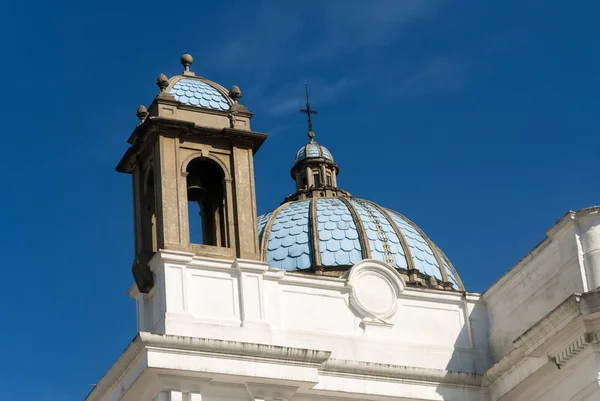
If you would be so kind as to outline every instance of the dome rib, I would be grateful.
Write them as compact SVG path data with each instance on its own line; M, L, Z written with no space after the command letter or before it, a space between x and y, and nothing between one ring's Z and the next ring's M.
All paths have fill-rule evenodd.
M464 291L465 289L461 279L453 265L445 254L438 246L434 244L435 246L436 251L438 252L445 263L445 267L451 270L453 277L455 280L460 290Z
M312 244L312 256L311 254L312 266L316 269L322 270L321 256L318 225L317 218L317 199L313 198L310 201L309 212L310 232L310 236Z
M264 227L260 246L261 258L266 261L267 255L267 251L268 243L271 231L273 225L276 220L277 216L288 204L284 203L271 212L266 223Z
M448 274L447 273L443 262L438 251L435 249L437 248L425 233L414 223L409 219L399 213L398 214L403 218L422 236L429 246L433 252L436 260L439 266L440 271L442 278L444 282L449 282Z
M356 227L359 234L359 240L361 244L361 248L362 254L363 259L371 259L372 257L371 251L365 228L361 219L356 210L349 200L343 197L338 198L345 204L351 214Z
M406 256L402 247L400 241L386 217L364 200L356 198L350 198L349 201L356 209L357 213L363 221L365 225L365 230L371 249L372 259L379 260L395 268L407 268Z
M400 213L395 211L391 212L394 213L404 220L408 224L418 233L420 234L423 239L427 244L430 248L437 263L440 273L442 276L442 281L446 282L450 281L443 262L437 247L421 229L413 222Z
M371 201L366 200L365 202L369 203L373 207L379 211L388 221L396 233L400 241L401 245L404 250L407 263L409 269L414 270L415 268L412 252L409 247L407 243L406 239L404 235L394 220L385 209Z
M323 267L351 266L363 260L362 247L360 240L360 235L353 218L350 209L337 197L332 197L328 198L317 198L317 227L319 234L319 244L321 252L321 262Z

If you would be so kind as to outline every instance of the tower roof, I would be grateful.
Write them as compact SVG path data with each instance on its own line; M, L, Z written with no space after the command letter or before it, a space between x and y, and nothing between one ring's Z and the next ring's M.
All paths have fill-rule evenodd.
M312 141L298 150L295 161L297 162L305 159L312 158L323 158L332 161L334 160L332 155L330 151L325 147L321 145L316 142Z
M233 102L229 97L223 87L211 81L199 77L179 75L171 78L168 91L176 100L186 105L218 110L228 110Z
M174 76L169 79L162 73L157 80L157 84L163 92L170 94L176 100L184 105L216 110L227 111L241 97L241 93L238 88L234 86L229 92L222 86L212 81L196 75L189 69L193 63L193 57L189 54L183 54L180 59L181 63L184 67L182 74Z

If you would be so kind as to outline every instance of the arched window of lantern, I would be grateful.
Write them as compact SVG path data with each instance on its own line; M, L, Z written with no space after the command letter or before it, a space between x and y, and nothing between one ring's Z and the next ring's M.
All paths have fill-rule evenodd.
M326 176L326 184L327 186L331 186L333 185L332 176L330 171L327 171Z
M186 168L187 175L186 179L188 206L188 217L190 232L190 243L222 247L229 247L229 240L227 230L227 221L225 183L225 175L222 168L215 162L207 158L199 157L190 161Z
M322 186L320 173L318 169L313 169L312 171L314 187L318 187L317 188Z

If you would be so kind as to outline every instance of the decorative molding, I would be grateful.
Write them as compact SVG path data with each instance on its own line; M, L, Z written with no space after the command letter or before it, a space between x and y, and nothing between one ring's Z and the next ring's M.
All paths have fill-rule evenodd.
M596 214L600 213L600 206L592 206L590 207L584 208L576 212L575 213L575 218L578 219L586 216L592 214Z
M233 341L170 335L164 335L145 332L140 332L138 335L139 340L145 347L153 347L169 349L184 350L236 356L242 356L290 362L319 365L325 362L331 355L331 351L318 350L299 348Z
M141 357L140 353L143 347L138 334L131 342L108 371L104 375L88 394L85 399L87 401L92 401L105 394L122 378L131 367L137 359Z
M347 285L351 288L350 297L350 305L369 323L373 323L373 320L387 323L387 319L391 318L396 313L398 306L398 298L405 288L405 284L401 276L396 270L385 263L374 260L363 260L354 265L350 271Z
M360 377L369 376L381 377L389 379L423 381L463 386L480 388L483 380L483 375L479 374L450 371L446 370L425 368L357 361L330 358L323 366L322 373L335 373L360 376Z
M594 313L600 311L600 290L597 289L592 291L587 292L581 295L581 308L583 313L588 314Z
M260 274L266 272L269 268L269 264L266 262L251 260L236 258L231 267L237 270L244 272L250 272Z
M312 267L317 271L323 269L322 265L319 235L318 224L317 199L313 198L309 200L309 233L311 240L311 259Z
M298 389L298 386L288 386L274 385L262 383L246 383L246 389L252 400L277 401L287 401L295 394Z
M564 365L569 361L575 357L589 345L596 344L600 343L600 332L586 332L559 352L552 358L558 367L562 367Z
M374 203L375 202L368 201L368 203L382 214L386 218L388 222L391 226L396 234L400 242L402 248L405 254L405 258L407 263L407 270L417 270L415 266L413 257L412 252L402 231L399 227L386 209Z
M581 315L580 304L581 294L574 294L569 297L553 310L533 325L513 342L516 347L522 349L526 355L529 355L551 338L557 334L571 322Z
M292 285L315 288L330 289L338 291L341 293L346 293L349 289L346 280L341 278L333 277L322 275L312 275L282 270L283 274L280 276L275 276L281 284Z
M484 375L483 386L489 386L493 384L498 380L504 376L511 370L517 366L526 357L522 350L518 349L514 349L510 352L503 358L492 366L486 371Z
M559 368L573 358L587 347L589 344L586 340L586 336L582 335L573 342L566 347L553 357L554 361Z
M88 395L86 400L91 401L96 400L116 385L131 368L134 363L144 357L144 351L148 349L163 350L167 349L179 353L186 351L209 354L233 356L239 359L246 357L275 361L282 363L318 367L320 374L339 376L343 375L352 376L363 379L367 376L384 378L388 380L403 380L434 383L480 388L484 375L445 370L330 358L331 351L308 349L233 341L155 334L141 331L134 339L116 362ZM248 383L247 388L252 397L268 400L287 400L297 389L293 386Z
M354 207L349 200L343 197L338 197L340 201L345 204L351 215L355 224L357 231L359 235L359 240L361 245L361 249L362 257L364 260L372 258L370 246L364 225L358 213Z
M573 294L532 326L514 341L515 348L502 359L487 370L484 376L483 385L487 387L492 385L506 375L518 365L534 356L539 357L534 359L544 359L544 365L549 360L556 364L560 368L581 353L588 345L600 343L600 327L595 323L599 321L595 313L599 312L600 300L600 291L591 291L583 294ZM563 343L571 339L566 346L562 346L558 351L554 348Z

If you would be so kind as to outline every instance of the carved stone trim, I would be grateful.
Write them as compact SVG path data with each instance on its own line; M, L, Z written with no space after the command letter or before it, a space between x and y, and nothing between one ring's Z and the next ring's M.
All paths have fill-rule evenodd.
M378 205L370 201L367 201L370 205L380 212L388 221L388 222L392 227L398 237L402 247L405 253L405 257L407 262L407 271L416 270L411 250L408 246L406 239L402 232L394 220L386 210Z
M590 291L582 294L581 299L581 303L580 303L582 311L587 314L595 313L600 311L600 290L596 289L597 290Z
M186 350L211 353L216 354L233 355L237 357L244 356L300 363L319 365L323 364L331 355L330 351L299 348L233 341L159 334L144 332L140 332L134 342L139 340L145 347L155 347L169 349Z
M251 400L258 401L260 400L265 401L288 401L296 393L299 387L297 386L285 386L260 383L251 383L246 383L246 388L250 396Z
M440 271L442 278L444 282L449 282L448 276L446 270L439 252L437 252L438 248L429 238L418 226L405 216L398 212L394 212L397 214L416 230L419 233L429 246L439 266ZM460 290L465 290L456 271L453 271L454 275L460 286Z
M600 341L600 332L586 332L559 352L552 358L558 367L560 367L575 357L589 345L594 344L598 344Z
M325 363L322 369L322 373L337 373L360 376L362 378L365 376L372 376L383 377L387 380L394 379L432 382L439 383L480 388L482 383L483 375L479 374L467 373L436 369L413 367L357 361L346 360L330 358Z
M201 151L203 150L199 150L189 155L182 161L180 166L180 170L182 174L186 172L188 164L196 159L205 159L213 162L217 165L222 169L225 180L233 180L229 170L228 166L220 159L212 154Z
M364 318L368 320L373 319L377 321L388 323L387 320L395 314L398 308L398 299L400 295L404 290L405 284L399 273L393 268L382 262L374 260L363 260L352 267L348 277L348 286L351 287L350 298L350 305Z
M529 355L546 342L550 338L561 330L581 314L579 304L581 297L579 294L573 294L531 327L515 340L513 342L516 347L522 349L525 354Z
M586 338L586 335L584 334L566 347L557 354L553 358L557 366L561 366L565 364L586 348L589 344Z
M310 227L309 226L312 245L312 254L311 256L312 260L312 264L315 270L322 270L322 266L320 248L318 229L317 212L317 199L310 199L309 217Z
M453 265L449 259L444 253L441 249L434 244L435 246L435 250L439 253L440 257L444 260L449 268L452 272L459 286L459 289L463 291L465 290L461 279Z
M362 256L363 259L371 259L371 252L368 240L364 226L360 217L355 209L351 203L346 199L340 196L339 200L345 204L349 211L352 217L358 232L359 236L359 240L361 244Z
M176 352L189 351L213 354L230 355L237 358L242 357L249 357L272 360L283 363L290 362L299 365L319 367L330 357L331 351L318 350L232 341L158 334L144 332L140 332L127 347L116 362L108 371L86 397L87 401L96 401L121 379L123 375L135 361L144 360L141 356L143 351L150 348L171 349Z

